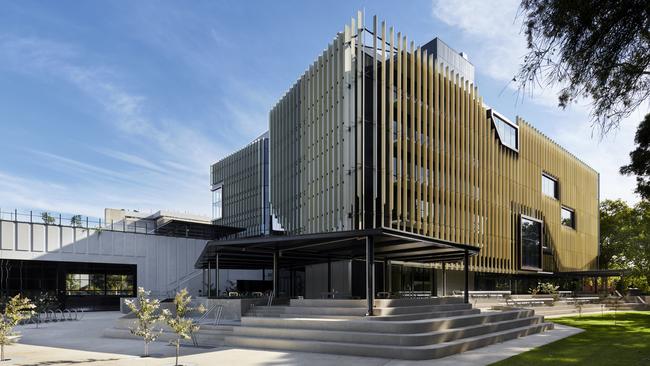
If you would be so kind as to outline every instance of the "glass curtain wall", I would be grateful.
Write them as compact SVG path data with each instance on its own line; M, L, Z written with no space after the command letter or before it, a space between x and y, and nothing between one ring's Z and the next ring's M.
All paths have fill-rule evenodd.
M424 291L431 292L432 288L433 268L415 267L399 264L393 264L391 267L391 288L393 292L406 291L404 292L413 291L422 292Z

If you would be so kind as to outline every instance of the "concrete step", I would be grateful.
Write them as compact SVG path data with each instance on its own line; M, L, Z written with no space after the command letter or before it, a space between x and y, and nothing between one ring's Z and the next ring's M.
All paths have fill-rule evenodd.
M231 325L219 325L205 324L201 324L200 327L200 331L228 332L232 332L235 327Z
M373 317L373 320L380 321L406 321L413 320L430 319L448 317L453 317L465 315L477 314L481 313L480 309L474 309L470 308L468 309L455 310L443 311L439 311L419 313L407 314L389 315L379 316Z
M208 330L206 331L201 330L195 335L199 347L219 347L223 346L225 337L233 333L230 331L212 331ZM103 336L107 338L132 339L142 339L141 337L131 334L130 329L116 328L108 328L103 331ZM168 342L177 338L175 333L165 331L165 332L160 333L156 341L159 342ZM194 345L191 339L187 340L183 339L180 344L187 346L192 346Z
M273 306L271 307L250 309L253 314L293 314L316 315L335 315L358 316L364 316L366 312L366 308L362 307L314 307L292 306Z
M422 306L431 305L461 304L464 304L464 299L461 297L435 297L431 298L414 298L392 299L376 299L374 302L375 307L381 308L392 307Z
M499 312L492 312L441 318L401 321L380 321L381 317L367 317L360 319L347 320L335 319L300 319L265 317L243 317L241 321L241 327L260 327L294 329L307 329L327 331L351 331L377 333L396 333L400 334L413 333L422 333L502 321L533 317L535 311L524 309Z
M285 306L255 307L246 313L247 316L280 316L283 314L291 314L292 316L303 315L317 315L334 316L339 315L351 317L356 317L365 316L367 309L364 307L326 307L304 306L297 306ZM426 305L393 307L379 307L375 308L375 315L381 316L388 315L413 314L425 314L437 312L463 310L471 309L471 304L458 304Z
M351 331L331 331L300 329L294 329L243 327L238 328L231 334L235 336L241 336L280 339L292 339L318 341L343 342L382 345L417 346L451 341L457 339L477 336L483 334L542 323L543 317L536 316L531 317L477 325L424 333L400 334L375 333Z
M459 297L435 297L431 298L419 298L387 299L374 299L374 306L382 308L390 307L413 306L435 305L454 304L459 304L463 303L463 298ZM311 307L350 307L365 308L367 307L367 303L365 299L291 299L289 304L290 306Z
M362 315L335 315L313 314L300 314L288 312L261 312L249 311L243 316L248 317L254 317L277 318L306 318L339 319L358 319L364 317L365 313Z
M472 309L472 304L459 303L457 304L426 305L401 306L399 307L375 307L374 311L375 315L394 315L409 314L424 313L444 311L459 310Z
M329 315L307 314L288 314L281 314L278 318L293 319L342 319L340 320L349 319L361 319L366 316L356 316L334 315Z
M338 307L357 308L366 306L366 300L348 299L291 299L289 305L289 306L308 307Z
M457 339L452 341L421 346L387 345L382 345L308 340L253 337L232 335L225 338L226 344L231 346L309 352L327 353L345 355L417 360L434 359L476 348L543 331L552 328L552 323L539 323L466 338Z

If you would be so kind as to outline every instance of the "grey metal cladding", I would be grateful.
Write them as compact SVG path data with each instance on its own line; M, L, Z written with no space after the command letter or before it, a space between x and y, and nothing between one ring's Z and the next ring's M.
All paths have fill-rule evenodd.
M353 56L350 43L350 29L345 34L339 34L327 48L275 106L269 114L271 136L270 140L272 161L271 168L271 209L286 232L293 234L323 232L350 229L351 222L350 209L345 203L351 201L350 195L354 193L355 172L350 170L348 156L354 153L354 107Z
M218 224L245 228L247 230L237 236L254 236L269 233L269 215L265 213L265 199L264 190L265 186L264 173L264 155L268 153L268 137L262 136L243 148L212 165L212 186L222 185L222 218L214 221Z

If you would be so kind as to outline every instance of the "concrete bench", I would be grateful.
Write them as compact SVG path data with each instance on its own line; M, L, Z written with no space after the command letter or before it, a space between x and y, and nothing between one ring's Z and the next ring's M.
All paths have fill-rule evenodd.
M501 297L505 297L511 295L511 291L468 291L468 295L473 298L482 298ZM462 296L464 295L464 291L460 291L456 290L452 292L456 296Z
M429 291L399 291L398 294L400 298L427 298L431 296L431 292Z
M522 305L526 304L531 305L543 305L549 303L551 303L555 300L552 298L522 298L520 299L506 299L506 305Z
M599 301L601 299L598 297L575 297L573 298L567 298L564 300L568 303L590 303L595 301Z

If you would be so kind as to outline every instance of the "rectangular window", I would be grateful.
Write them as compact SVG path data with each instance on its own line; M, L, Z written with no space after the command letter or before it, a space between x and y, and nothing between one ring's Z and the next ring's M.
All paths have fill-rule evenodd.
M525 269L541 270L542 266L542 222L522 215L520 220L521 232L521 267Z
M123 296L132 294L134 285L133 282L133 275L112 274L108 274L106 277L106 295L118 295Z
M212 191L212 210L213 220L221 219L222 217L223 212L222 207L222 186L219 187Z
M66 295L83 296L113 295L126 296L133 296L134 292L134 275L118 274L90 273L68 273L66 276Z
M570 227L574 229L575 229L575 212L574 210L567 207L562 206L561 211L561 221L562 225Z
M558 181L554 178L546 174L542 174L542 191L544 195L557 199L559 199Z

